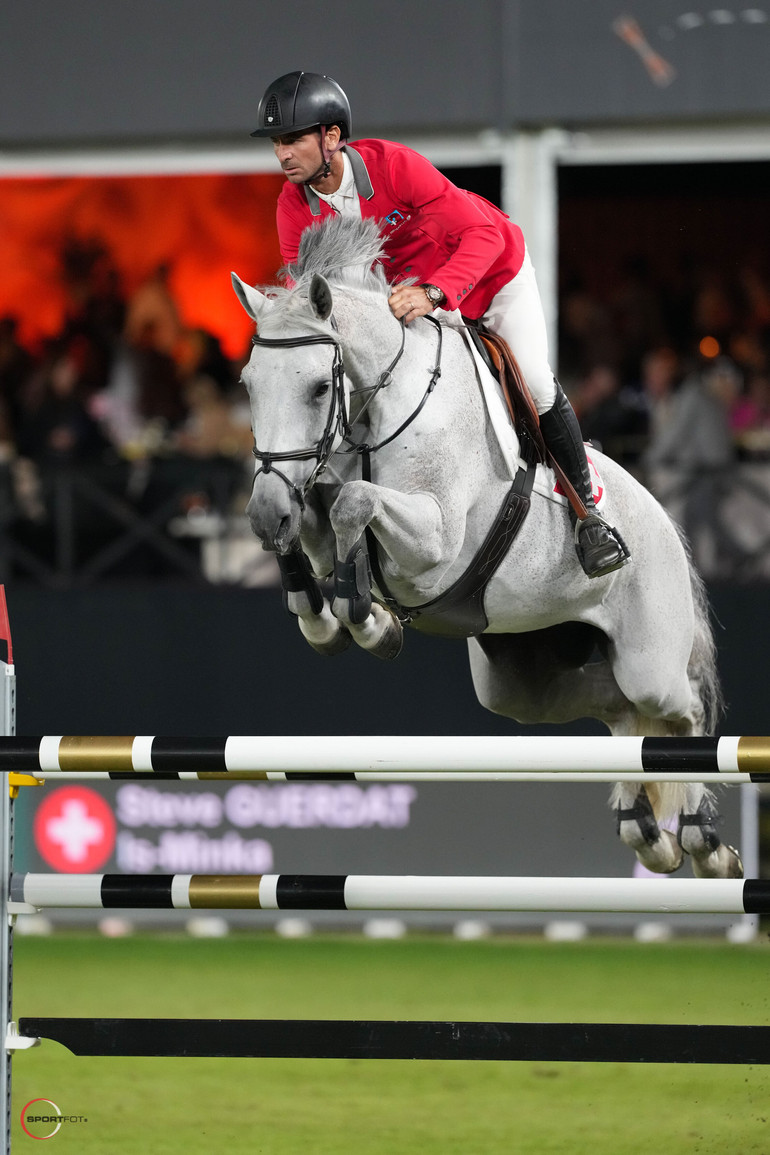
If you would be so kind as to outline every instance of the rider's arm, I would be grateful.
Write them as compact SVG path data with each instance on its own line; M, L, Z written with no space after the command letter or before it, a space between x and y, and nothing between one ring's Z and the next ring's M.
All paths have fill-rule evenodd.
M441 288L447 299L446 309L461 308L464 300L488 270L502 257L511 254L512 276L518 269L520 258L513 253L520 231L499 209L484 200L458 188L418 153L404 147L396 147L388 158L388 178L394 193L414 211L414 219L408 223L409 244L418 252L422 249L423 259L430 252L434 267L422 277ZM389 243L398 249L398 235L392 234Z

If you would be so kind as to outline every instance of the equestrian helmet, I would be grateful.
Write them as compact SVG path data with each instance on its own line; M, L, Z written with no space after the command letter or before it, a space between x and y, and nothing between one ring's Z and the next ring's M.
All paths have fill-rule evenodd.
M342 137L347 140L351 134L351 114L349 102L342 88L330 77L309 72L296 71L277 78L267 89L260 102L257 115L258 128L249 135L253 137L274 137L307 130L318 125L339 124Z

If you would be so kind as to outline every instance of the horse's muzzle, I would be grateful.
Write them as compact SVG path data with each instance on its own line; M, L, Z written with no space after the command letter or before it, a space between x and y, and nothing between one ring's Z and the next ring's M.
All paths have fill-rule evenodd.
M284 485L277 487L263 484L256 486L245 509L253 531L266 551L282 554L289 552L294 546L299 536L302 517L302 510L299 502L291 491Z

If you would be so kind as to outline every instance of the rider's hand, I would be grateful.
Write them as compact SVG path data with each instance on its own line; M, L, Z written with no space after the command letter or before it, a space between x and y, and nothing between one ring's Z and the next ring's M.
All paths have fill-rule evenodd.
M418 317L423 316L433 311L435 306L431 303L424 289L419 284L410 286L399 286L395 288L389 298L389 305L395 317L403 320L408 324Z

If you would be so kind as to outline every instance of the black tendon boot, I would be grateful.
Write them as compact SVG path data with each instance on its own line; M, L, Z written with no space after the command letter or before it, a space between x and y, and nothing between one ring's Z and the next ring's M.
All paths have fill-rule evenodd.
M546 446L565 473L586 506L588 517L579 521L570 504L570 514L575 530L575 546L581 565L589 578L604 576L626 564L630 559L630 554L620 535L595 509L590 474L584 446L577 418L562 388L557 381L555 401L551 409L540 416L540 427Z

